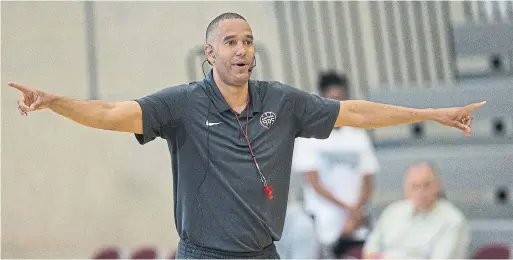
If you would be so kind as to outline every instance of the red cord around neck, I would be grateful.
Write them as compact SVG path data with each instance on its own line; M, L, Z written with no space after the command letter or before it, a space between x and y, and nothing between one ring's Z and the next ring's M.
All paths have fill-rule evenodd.
M248 134L249 116L249 97L246 106L246 124L245 131L243 128L240 122L238 114L232 108L232 112L233 112L235 116L241 131L243 134L245 138L248 145L249 150L259 174L260 174L261 180L264 185L264 191L266 194L269 200L273 199L272 188L272 187L267 185L267 182L264 176L260 170L256 157L251 146L251 145Z

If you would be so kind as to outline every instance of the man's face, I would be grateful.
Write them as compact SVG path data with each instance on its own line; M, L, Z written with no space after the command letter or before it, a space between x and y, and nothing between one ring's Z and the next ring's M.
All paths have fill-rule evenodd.
M426 164L420 164L409 169L406 177L405 186L405 193L407 198L413 203L416 210L421 212L429 210L434 205L438 198L439 187L439 183L435 176L435 175L431 168Z
M345 100L345 94L343 88L342 88L339 86L332 85L334 86L330 86L324 91L323 95L327 98L333 99L341 101Z
M227 84L233 86L244 86L248 82L251 75L250 69L254 62L254 52L253 37L251 29L248 23L241 19L228 19L220 22L218 26L217 33L215 30L212 40L213 51L216 57L213 63L214 70L222 81Z

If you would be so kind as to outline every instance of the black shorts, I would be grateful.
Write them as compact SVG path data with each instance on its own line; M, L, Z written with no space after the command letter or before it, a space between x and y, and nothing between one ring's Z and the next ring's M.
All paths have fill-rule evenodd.
M192 244L187 242L183 240L180 240L177 252L176 259L280 259L279 255L274 244L269 245L260 252L239 252L230 252L208 248L203 247Z
M341 237L333 244L332 251L334 255L338 258L342 258L349 250L355 247L361 247L364 245L365 241L350 239L352 238Z

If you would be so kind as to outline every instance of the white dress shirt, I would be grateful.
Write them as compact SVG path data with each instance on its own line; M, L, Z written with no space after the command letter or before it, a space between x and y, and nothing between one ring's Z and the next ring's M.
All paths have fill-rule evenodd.
M375 228L367 239L364 249L365 253L382 253L384 258L403 259L407 258L414 259L426 259L435 258L442 259L467 258L470 235L469 227L463 214L447 200L441 198L430 212L422 213L414 213L414 209L412 203L407 200L396 202L388 206L382 213L377 223Z

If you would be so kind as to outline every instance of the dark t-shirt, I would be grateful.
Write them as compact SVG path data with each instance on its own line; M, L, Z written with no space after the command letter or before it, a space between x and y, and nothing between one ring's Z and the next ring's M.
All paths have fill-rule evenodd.
M181 239L200 246L233 252L248 252L259 251L280 238L283 228L288 196L291 165L295 137L319 138L324 139L330 135L339 112L340 102L317 96L278 82L256 81L250 79L249 86L250 100L249 111L242 111L239 117L241 126L246 129L246 114L249 118L248 136L259 166L269 185L273 187L273 199L269 200L264 192L262 181L254 163L246 140L236 119L236 115L229 107L214 82L211 73L204 80L174 87L167 88L137 100L143 111L143 135L135 135L140 144L144 144L159 137L167 140L171 156L173 177L175 222L178 233Z

